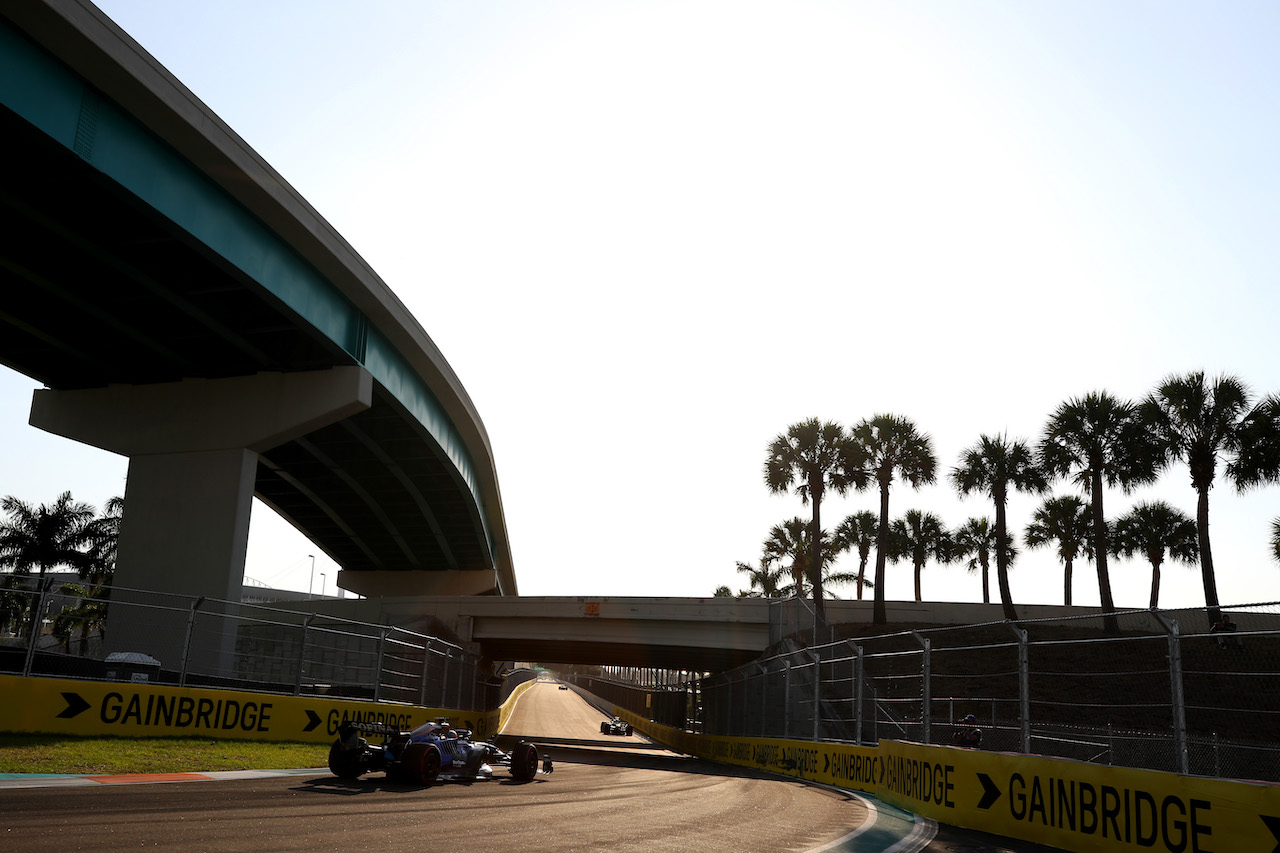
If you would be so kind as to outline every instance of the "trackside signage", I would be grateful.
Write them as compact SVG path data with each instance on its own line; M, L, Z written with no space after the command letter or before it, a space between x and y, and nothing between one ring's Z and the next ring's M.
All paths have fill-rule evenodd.
M637 728L683 752L739 766L753 767L848 789L874 793L880 772L878 750L873 747L764 738L738 738L704 735L692 735L657 725L616 706L613 712Z
M1095 765L1080 762L881 740L879 751L883 773L875 790L876 796L898 807L944 822L1084 853L1092 851L1155 851L1171 853L1275 853L1280 850L1280 786L1182 776L1170 773Z
M378 722L409 729L442 715L474 730L479 738L495 731L499 712L457 712L446 709L212 689L171 687L141 682L108 682L0 676L0 731L85 735L147 736L188 736L329 743L344 721Z
M657 725L617 707L615 713L655 739L679 751L735 765L750 766L869 793L892 805L942 822L1082 853L1138 850L1144 853L1280 853L1280 785L1212 779L1152 771L1102 766L1066 760L883 740L877 748L777 739L729 737L693 734Z

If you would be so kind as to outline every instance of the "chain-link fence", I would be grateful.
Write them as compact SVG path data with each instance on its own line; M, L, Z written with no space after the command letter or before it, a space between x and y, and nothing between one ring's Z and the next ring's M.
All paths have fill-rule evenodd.
M903 631L886 635L855 635L858 625L815 629L814 620L792 614L784 621L793 631L756 662L703 679L704 730L716 734L782 737L872 743L883 737L944 744L973 727L962 719L974 714L984 748L1066 757L1091 762L1215 776L1280 781L1280 603L1225 607L1230 616L1211 626L1203 609L1127 612L1057 620L1034 620Z
M219 686L296 695L322 695L464 710L482 710L497 707L502 686L478 655L454 643L392 626L363 623L326 615L248 604L78 583L68 587L31 583L9 576L0 590L0 673L149 682L183 686Z

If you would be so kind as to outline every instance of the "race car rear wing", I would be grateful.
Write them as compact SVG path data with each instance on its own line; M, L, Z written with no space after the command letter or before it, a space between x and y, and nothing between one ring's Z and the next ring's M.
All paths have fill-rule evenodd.
M339 728L340 732L345 729L366 734L375 734L389 736L409 735L398 727L383 723L371 722L346 721Z

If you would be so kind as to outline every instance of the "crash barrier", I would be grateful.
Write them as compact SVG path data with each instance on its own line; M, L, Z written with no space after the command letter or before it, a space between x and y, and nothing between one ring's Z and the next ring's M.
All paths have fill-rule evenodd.
M654 740L680 752L735 765L760 769L869 794L901 809L941 822L1081 853L1132 851L1178 853L1268 853L1280 849L1280 785L1205 778L1156 771L1098 766L1073 760L885 740L876 746L698 734L656 724L619 706L614 713Z
M313 696L304 697L213 688L169 686L150 682L113 682L0 675L0 731L85 736L158 737L178 736L330 743L342 721L386 723L406 730L439 717L447 717L457 725L474 730L478 738L497 732L501 711L476 711L335 699Z
M496 726L491 733L499 733L503 731L520 697L536 683L536 678L532 679L522 678L510 691L507 697L497 711Z
M1185 774L1280 781L1280 666L1280 604L1269 603L1225 608L1225 621L1210 625L1204 609L1132 611L1067 619L991 623L830 640L855 626L840 626L797 634L775 646L774 653L744 666L670 688L652 673L641 675L662 690L686 694L691 712L685 727L713 734L871 743L892 739L948 745L971 713L983 731L983 747ZM615 703L639 712L632 699ZM788 605L803 608L808 602L792 600Z
M110 679L187 687L198 686L273 692L298 696L326 696L478 711L498 706L502 681L488 676L488 667L477 654L447 640L388 625L363 623L312 611L324 602L300 601L267 605L188 597L82 583L46 583L40 588L23 588L22 583L37 583L36 577L0 577L0 672L88 679ZM128 644L131 635L146 648Z
M330 743L343 721L384 723L406 730L443 716L458 726L472 730L478 739L500 733L519 697L533 685L534 679L520 680L500 707L489 712L273 694L199 687L174 687L148 682L122 683L0 675L0 732L135 737L197 736L224 739L246 739Z

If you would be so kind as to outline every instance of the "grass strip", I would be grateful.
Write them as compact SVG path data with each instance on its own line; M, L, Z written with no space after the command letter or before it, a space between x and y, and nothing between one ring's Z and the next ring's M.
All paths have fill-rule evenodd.
M192 772L227 770L309 768L324 766L327 759L327 746L291 742L218 740L201 738L146 738L82 737L30 734L0 734L0 773L42 773L92 775Z

